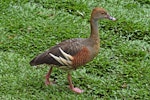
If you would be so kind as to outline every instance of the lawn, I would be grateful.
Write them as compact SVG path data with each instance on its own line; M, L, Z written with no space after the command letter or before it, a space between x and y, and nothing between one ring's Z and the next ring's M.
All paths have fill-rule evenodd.
M17 0L1 0L0 5L0 76L0 99L3 100L53 100L114 100L112 99L120 100L150 100L150 0L64 0L60 1L56 0L23 0L25 1ZM72 75L74 85L84 90L84 93L80 94L73 93L68 89L67 72L54 68L51 79L57 83L52 86L45 86L44 81L44 76L50 68L47 66L37 69L29 65L30 60L38 54L48 49L52 46L64 40L72 38L85 38L89 36L90 32L90 26L89 22L91 10L95 7L103 7L114 17L118 20L114 22L107 20L103 20L99 21L99 33L101 41L101 48L99 54L94 60L73 72Z

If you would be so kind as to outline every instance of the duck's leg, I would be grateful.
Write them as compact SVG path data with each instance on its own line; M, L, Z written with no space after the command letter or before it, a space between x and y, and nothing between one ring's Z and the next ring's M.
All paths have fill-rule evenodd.
M45 77L45 85L49 85L52 84L49 79L52 71L53 66L52 68L51 66L48 72Z
M71 75L69 71L68 76L69 77L67 77L69 82L69 86L72 91L78 93L82 93L84 91L78 88L73 86L72 81Z

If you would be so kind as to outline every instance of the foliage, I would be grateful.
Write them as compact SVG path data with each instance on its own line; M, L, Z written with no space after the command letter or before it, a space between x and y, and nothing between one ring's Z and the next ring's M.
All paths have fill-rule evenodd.
M26 0L22 1L18 0L2 0L0 4L1 9L0 24L0 67L1 65L0 74L0 100L9 100L13 99L17 100L24 99L44 99L48 100L63 99L71 100L76 99L80 100L111 99L131 99L150 100L150 84L149 80L150 72L150 27L149 29L150 23L149 15L150 9L149 0L128 0L124 1L118 0L94 0L90 1L84 0L64 0L60 1L52 0ZM72 73L74 85L82 88L85 92L79 95L71 92L67 87L68 83L66 77L66 72L60 70L55 68L50 79L55 81L57 85L45 87L44 82L44 76L48 70L48 67L37 69L33 68L29 65L29 61L38 54L46 50L52 46L64 40L72 38L80 37L84 38L89 36L90 30L89 21L91 10L97 6L106 8L111 15L117 18L117 21L113 22L106 20L99 21L101 44L100 54L91 62Z

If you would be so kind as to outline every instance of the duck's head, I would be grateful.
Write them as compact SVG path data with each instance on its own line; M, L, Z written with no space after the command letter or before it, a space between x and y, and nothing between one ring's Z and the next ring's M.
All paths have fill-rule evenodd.
M94 8L91 15L91 18L95 20L103 19L103 18L115 21L117 19L115 18L110 16L105 9L101 8L97 8L99 7L95 8Z

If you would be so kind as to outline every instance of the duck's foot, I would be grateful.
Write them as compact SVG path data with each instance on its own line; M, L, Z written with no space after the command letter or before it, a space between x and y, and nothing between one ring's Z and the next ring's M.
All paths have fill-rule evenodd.
M84 91L76 87L74 88L70 89L74 92L79 94L84 92Z
M52 71L52 67L53 68L52 66L46 75L45 78L45 85L48 86L46 85L51 85L52 83L51 81L50 83L49 77L50 79L50 75Z
M69 86L72 91L79 94L84 92L82 91L84 90L82 90L78 88L73 86L71 76L70 72L68 72L68 77L67 77L69 82Z
M48 80L50 79L46 79L45 82L46 87L47 86L53 84Z
M53 85L57 83L55 81L51 81L48 79L45 80L45 85L48 86L49 85Z

